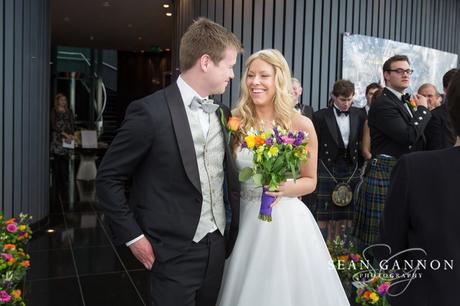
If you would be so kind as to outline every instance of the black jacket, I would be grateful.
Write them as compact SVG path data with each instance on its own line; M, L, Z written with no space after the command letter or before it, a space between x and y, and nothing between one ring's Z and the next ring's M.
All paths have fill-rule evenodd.
M443 306L457 305L452 299L452 293L457 292L460 281L460 228L458 224L460 217L460 203L458 190L460 179L460 146L448 149L413 153L403 156L397 163L392 172L391 181L381 224L381 241L392 248L391 254L411 248L422 248L426 253L414 251L405 252L398 257L398 262L402 268L404 260L426 260L427 268L416 271L422 275L413 280L403 294L390 300L391 305ZM439 259L441 265L438 270L431 268L429 263ZM390 258L381 253L381 259ZM392 290L402 291L396 285ZM453 261L453 270L448 266ZM389 267L394 267L394 263L390 263ZM448 262L447 268L444 259ZM434 262L435 269L438 263Z
M431 114L427 108L420 106L413 112L413 117L410 116L402 101L397 98L389 89L384 88L381 95L377 97L370 108L368 118L368 124L370 129L372 157L381 154L386 154L398 158L403 154L424 149L425 145L425 141L424 132L430 118Z
M427 142L426 149L429 150L434 150L448 148L453 146L455 142L455 137L452 132L448 117L447 108L447 100L442 105L438 107L431 111L432 116L425 131L426 138Z
M313 121L318 138L318 158L320 159L328 166L332 165L336 159L340 148L344 147L342 138L334 113L334 109L333 106L319 110L313 114ZM366 120L366 114L360 109L351 106L349 115L350 121L350 133L347 151L350 159L353 163L357 162L361 164L363 160L359 150L361 146L364 120Z
M183 101L176 83L166 88L132 103L129 105L123 124L104 157L98 170L97 181L97 195L109 221L110 228L120 242L125 243L143 234L149 238L160 262L182 254L192 242L200 217L202 198L198 168L193 141ZM224 163L229 202L232 210L232 217L227 242L227 255L231 252L238 232L239 214L239 184L237 172L228 144L225 149ZM128 199L126 195L126 182L132 180ZM227 118L230 112L225 108Z

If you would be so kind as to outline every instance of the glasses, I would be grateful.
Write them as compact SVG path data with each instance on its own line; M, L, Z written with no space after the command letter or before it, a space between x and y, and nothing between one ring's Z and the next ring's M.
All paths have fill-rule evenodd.
M414 71L412 69L408 69L404 70L404 69L399 68L397 69L393 69L387 70L391 72L396 72L397 74L402 75L405 73L408 73L406 74L411 75Z

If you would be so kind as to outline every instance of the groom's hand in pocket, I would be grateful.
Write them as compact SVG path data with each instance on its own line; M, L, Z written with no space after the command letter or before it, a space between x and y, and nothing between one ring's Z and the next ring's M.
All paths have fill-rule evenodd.
M153 249L149 241L149 240L144 237L139 240L129 245L129 247L134 256L144 265L146 269L151 270L155 260L155 256L153 250Z

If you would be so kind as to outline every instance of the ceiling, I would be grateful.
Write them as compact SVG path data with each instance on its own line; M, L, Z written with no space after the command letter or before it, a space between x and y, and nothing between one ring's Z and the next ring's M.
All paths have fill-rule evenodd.
M106 0L51 0L52 12L52 40L54 44L64 46L86 47L135 51L148 51L154 46L158 46L162 49L171 48L175 17L166 17L166 12L173 12L172 4L173 0ZM162 4L169 4L171 8L164 8Z

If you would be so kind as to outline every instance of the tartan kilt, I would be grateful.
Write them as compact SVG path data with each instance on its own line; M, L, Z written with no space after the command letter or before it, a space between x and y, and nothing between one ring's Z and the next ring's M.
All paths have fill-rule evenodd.
M380 219L384 209L384 205L390 182L390 175L393 168L396 163L396 158L389 156L382 156L380 155L368 162L365 173L361 182L356 189L354 223L353 235L357 240L358 247L364 248L370 245L378 242L380 227Z
M313 204L310 209L315 217L318 221L343 220L352 220L354 212L353 204L354 200L353 199L349 205L344 207L339 207L332 202L332 192L337 184L329 174L322 163L318 162L318 180L317 187L312 200ZM356 164L352 164L346 161L341 161L333 165L328 167L329 170L336 179L338 183L347 182L349 178L353 175L349 182L350 187L354 192L356 184L359 182L361 172L359 166L356 170Z

